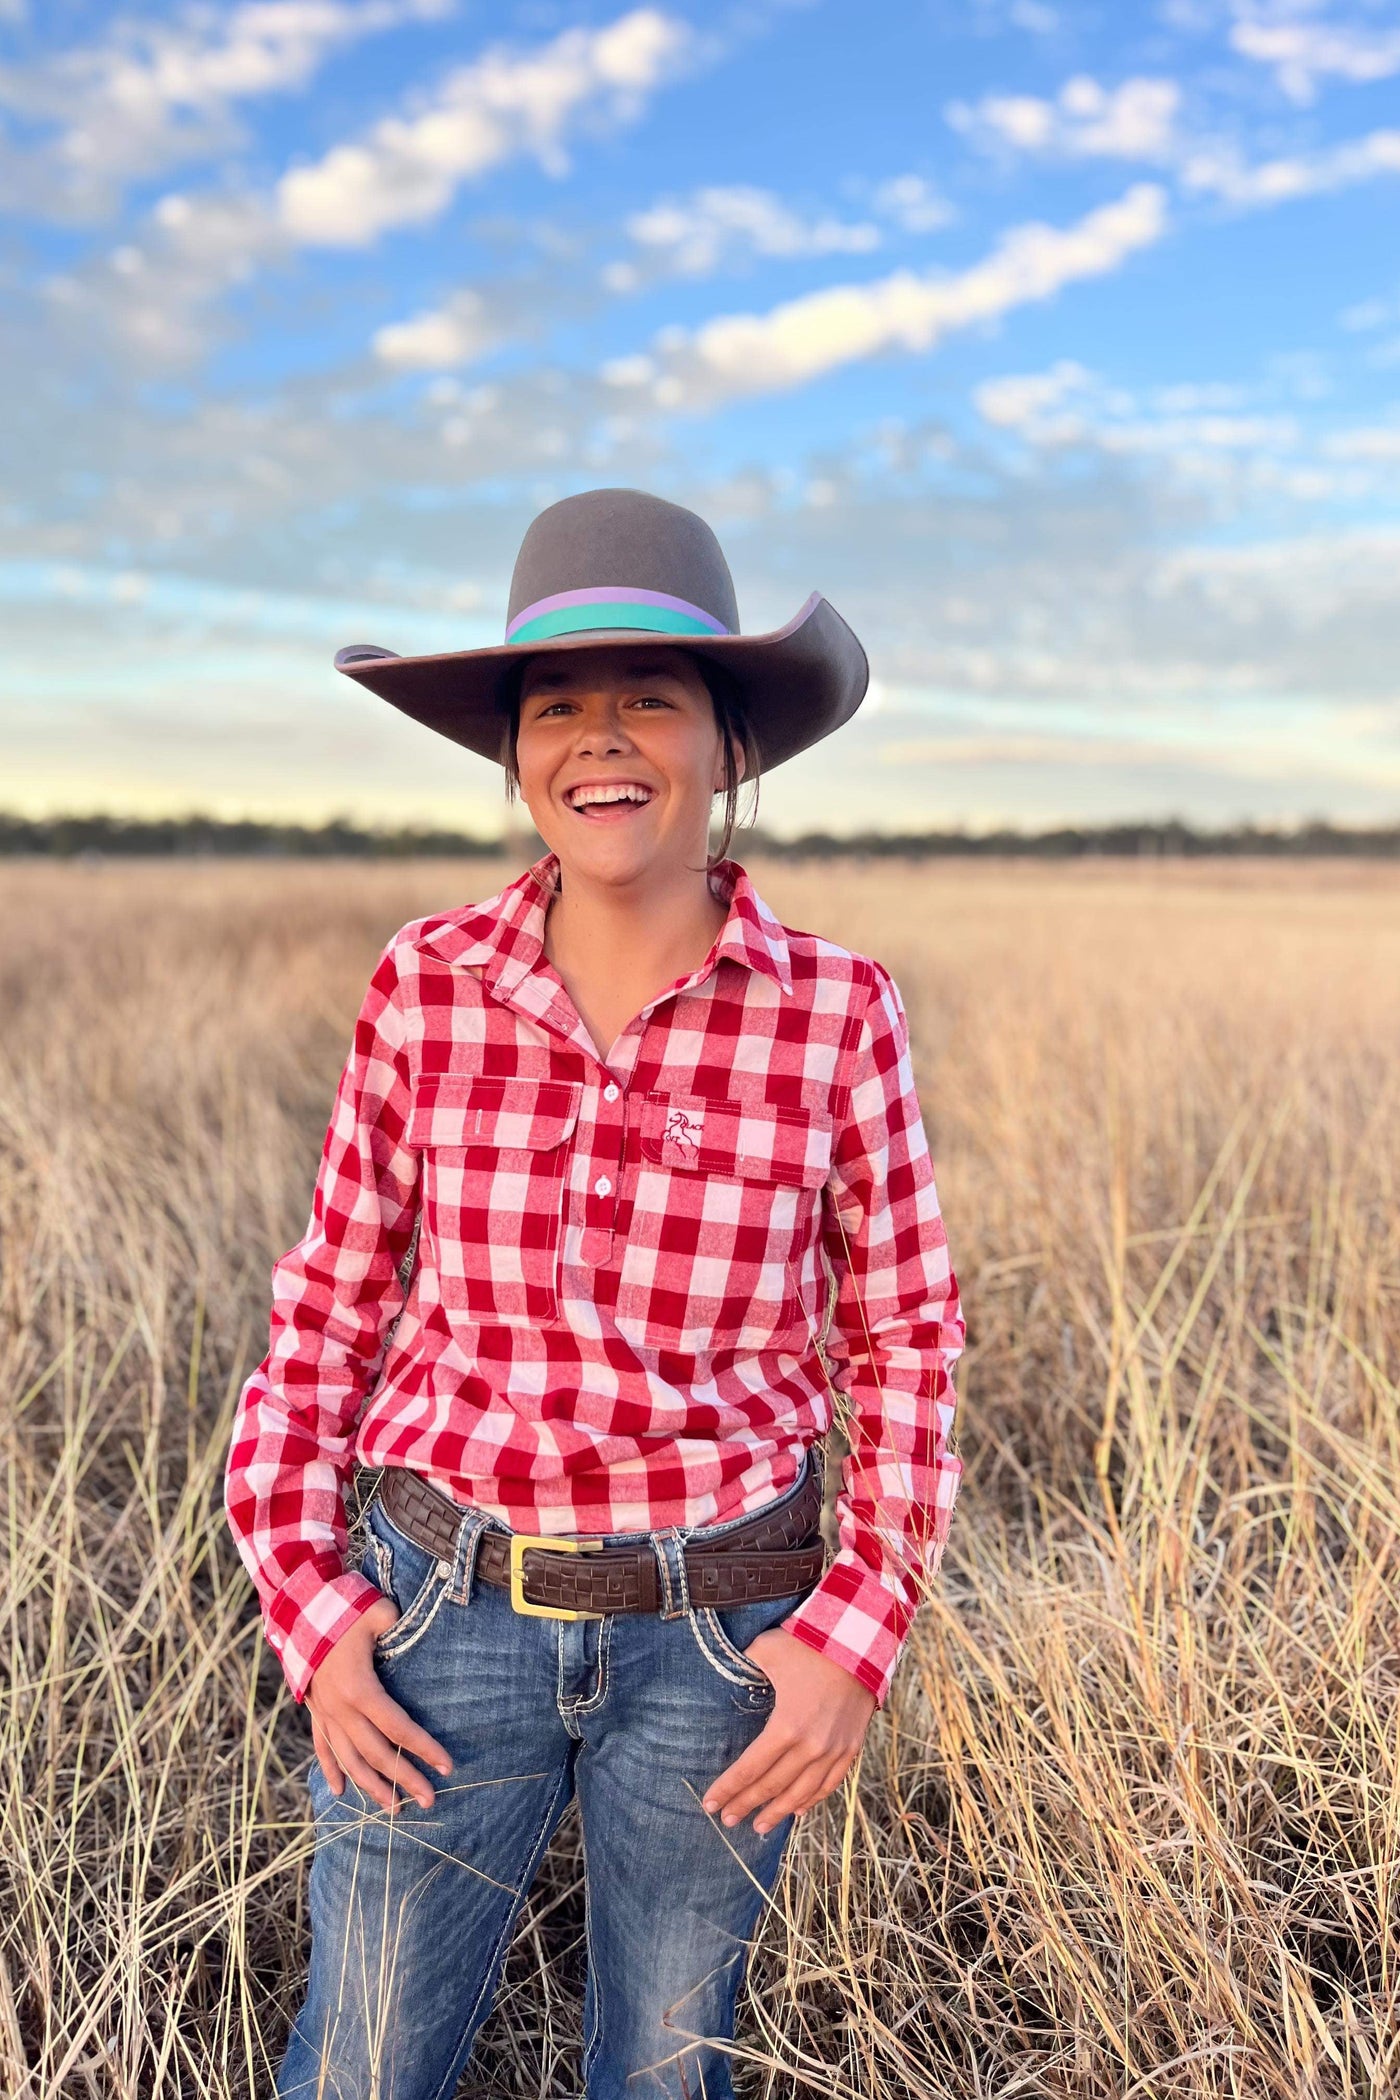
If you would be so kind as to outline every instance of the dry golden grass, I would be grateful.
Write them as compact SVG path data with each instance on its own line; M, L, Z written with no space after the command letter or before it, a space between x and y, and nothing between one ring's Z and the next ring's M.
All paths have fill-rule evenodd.
M966 1481L941 1579L853 1787L805 1819L751 1975L740 2079L750 2096L1358 2096L1400 2092L1400 1229L1397 1225L1400 870L1333 866L932 865L753 872L782 915L882 957L903 985L970 1342L958 1374ZM0 2093L12 2097L265 2094L304 1980L307 1726L286 1697L221 1516L221 1475L236 1390L265 1345L269 1262L298 1235L347 1032L379 944L409 916L488 893L502 871L482 864L336 865L9 866L0 871L0 1372L4 1385L3 1705L0 1709ZM582 1914L575 1844L567 1827L536 1889L463 2094L572 2096Z

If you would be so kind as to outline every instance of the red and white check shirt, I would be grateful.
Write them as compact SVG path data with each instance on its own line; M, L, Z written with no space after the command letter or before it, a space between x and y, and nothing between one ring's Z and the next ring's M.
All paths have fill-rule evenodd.
M545 916L559 873L551 853L485 903L412 921L388 942L373 972L335 1098L305 1236L274 1263L270 1350L243 1387L224 1478L227 1516L289 1686L299 1702L325 1653L382 1593L348 1564L344 1492L354 1467L409 1466L447 1494L534 1534L593 1534L707 1524L755 1512L794 1483L804 1450L832 1426L835 1384L850 1445L838 1498L839 1544L819 1584L782 1624L884 1700L923 1582L937 1570L962 1466L946 1446L956 1404L949 1377L965 1333L910 1065L907 1025L897 986L881 964L777 921L737 861L721 861L711 880L729 915L702 965L651 1000L601 1056L543 948ZM421 1241L406 1301L399 1275L421 1204Z

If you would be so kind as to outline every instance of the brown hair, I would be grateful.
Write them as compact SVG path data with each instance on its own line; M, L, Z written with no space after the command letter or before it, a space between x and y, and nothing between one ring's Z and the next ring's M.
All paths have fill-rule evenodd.
M743 688L725 667L698 654L693 660L709 692L724 755L724 781L717 793L723 793L722 835L718 848L707 856L707 872L728 855L738 820L738 796L742 784L735 761L734 744L736 740L744 754L744 778L753 789L747 824L752 827L757 813L761 756L748 716ZM501 700L506 719L501 756L506 778L506 800L514 802L520 787L516 749L523 675L526 667L525 662L511 667Z

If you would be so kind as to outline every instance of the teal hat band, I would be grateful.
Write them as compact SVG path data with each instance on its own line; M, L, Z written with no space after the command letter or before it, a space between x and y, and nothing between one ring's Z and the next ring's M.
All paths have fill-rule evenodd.
M731 632L721 620L692 603L666 594L629 587L594 587L555 594L525 607L508 625L504 639L511 645L539 642L570 634L619 629L689 636L723 636Z

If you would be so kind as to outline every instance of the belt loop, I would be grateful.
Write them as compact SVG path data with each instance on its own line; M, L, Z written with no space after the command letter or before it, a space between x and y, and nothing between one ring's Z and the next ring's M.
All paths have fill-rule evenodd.
M657 1558L663 1601L659 1615L662 1620L670 1620L690 1614L692 1610L685 1565L685 1545L686 1533L681 1527L673 1527L664 1533L655 1531L649 1534Z
M449 1596L450 1601L466 1605L470 1600L480 1539L489 1520L486 1511L473 1507L464 1511L454 1551Z

